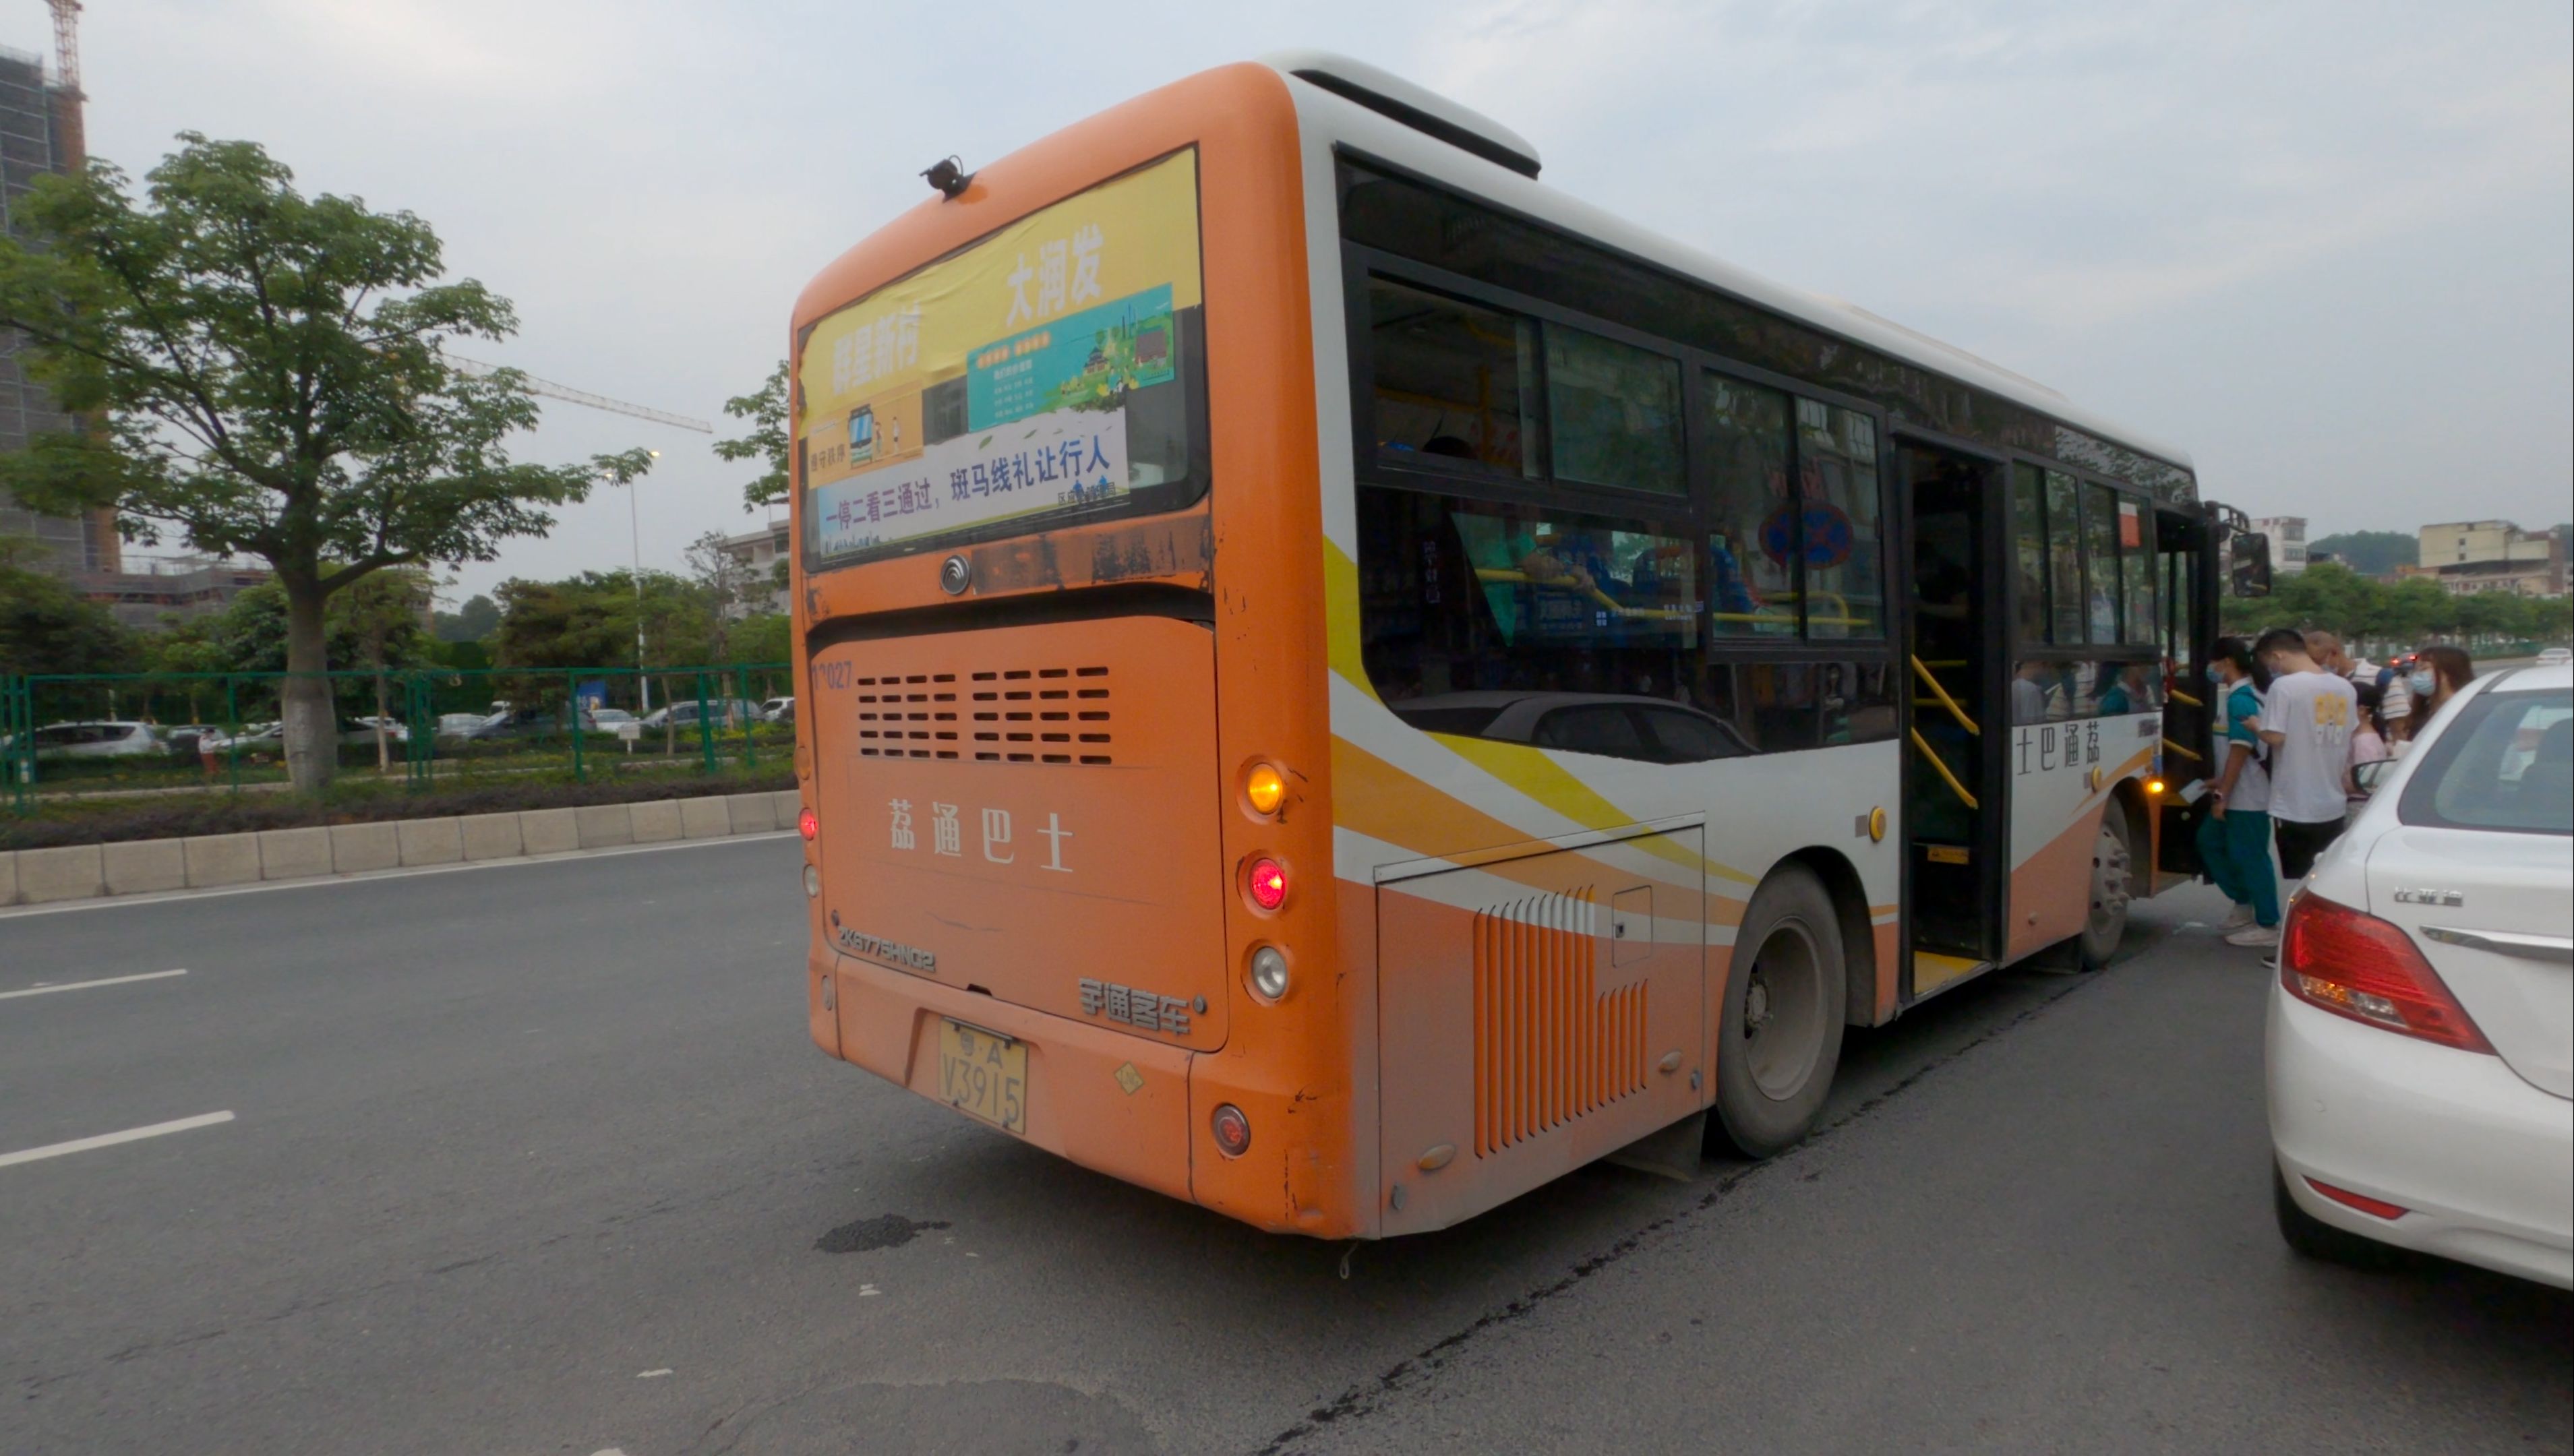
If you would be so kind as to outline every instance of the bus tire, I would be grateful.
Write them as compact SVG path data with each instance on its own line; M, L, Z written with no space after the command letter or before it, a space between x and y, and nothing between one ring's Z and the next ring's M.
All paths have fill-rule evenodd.
M1777 871L1757 889L1742 921L1728 975L1716 1051L1716 1118L1728 1141L1748 1156L1766 1158L1795 1144L1811 1130L1830 1090L1843 1040L1848 971L1840 918L1825 886L1810 869L1793 864Z
M2085 928L2076 938L2076 968L2087 971L2105 968L2118 949L2123 937L2132 900L2133 858L2125 812L2117 800L2111 799L2104 805L2094 845Z

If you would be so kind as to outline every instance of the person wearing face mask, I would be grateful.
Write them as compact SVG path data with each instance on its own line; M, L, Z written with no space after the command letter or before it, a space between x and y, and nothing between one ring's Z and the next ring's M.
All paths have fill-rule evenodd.
M2443 644L2419 649L2407 682L2414 704L2411 725L2414 736L2418 736L2440 710L2475 678L2471 658L2462 648Z
M2222 765L2206 796L2207 811L2194 834L2200 859L2210 879L2227 894L2234 907L2221 927L2231 942L2238 935L2254 935L2250 943L2276 943L2280 912L2270 850L2269 781L2256 725L2261 711L2260 671L2250 650L2239 638L2224 638L2215 643L2210 666L2220 685L2218 703L2224 721Z

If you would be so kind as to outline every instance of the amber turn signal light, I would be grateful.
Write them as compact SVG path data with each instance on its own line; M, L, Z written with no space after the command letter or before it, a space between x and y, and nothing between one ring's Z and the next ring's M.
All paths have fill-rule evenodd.
M1286 791L1286 784L1282 773L1275 767L1265 762L1253 766L1246 775L1245 784L1246 798L1256 812L1265 815L1273 814L1283 802Z

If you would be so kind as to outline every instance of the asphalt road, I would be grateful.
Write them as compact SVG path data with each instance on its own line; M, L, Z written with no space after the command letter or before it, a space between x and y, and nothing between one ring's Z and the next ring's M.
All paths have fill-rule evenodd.
M2297 1261L2271 1230L2259 1082L2260 970L2185 921L2212 908L2204 891L2152 902L2125 961L2098 976L1988 976L1851 1043L1826 1133L1768 1165L1713 1162L1695 1184L1597 1166L1448 1233L1355 1249L1272 1237L1068 1166L818 1055L803 1035L794 847L767 840L0 918L0 1452L1285 1452L1538 1449L2574 1450L2574 1303L2558 1293L2444 1264L2370 1276ZM12 1165L8 1153L219 1112L232 1120ZM187 975L12 998L13 989L185 967Z

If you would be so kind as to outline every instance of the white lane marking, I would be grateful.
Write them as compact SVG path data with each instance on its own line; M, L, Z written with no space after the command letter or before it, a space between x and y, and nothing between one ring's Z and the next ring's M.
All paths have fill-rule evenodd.
M643 1379L665 1377L673 1374L673 1370L668 1367L640 1372L636 1378Z
M426 875L543 864L794 838L799 832L791 828L734 835L666 841L481 860L410 866L207 888L184 889L0 907L0 920L49 914L138 907L143 905L254 893L298 890Z
M157 972L136 974L70 983L39 983L27 988L0 992L0 999L90 988L186 975L188 971L182 968Z
M151 1125L19 1151L0 1154L0 1166L34 1161L229 1122L235 1119L234 1111L224 1110Z

